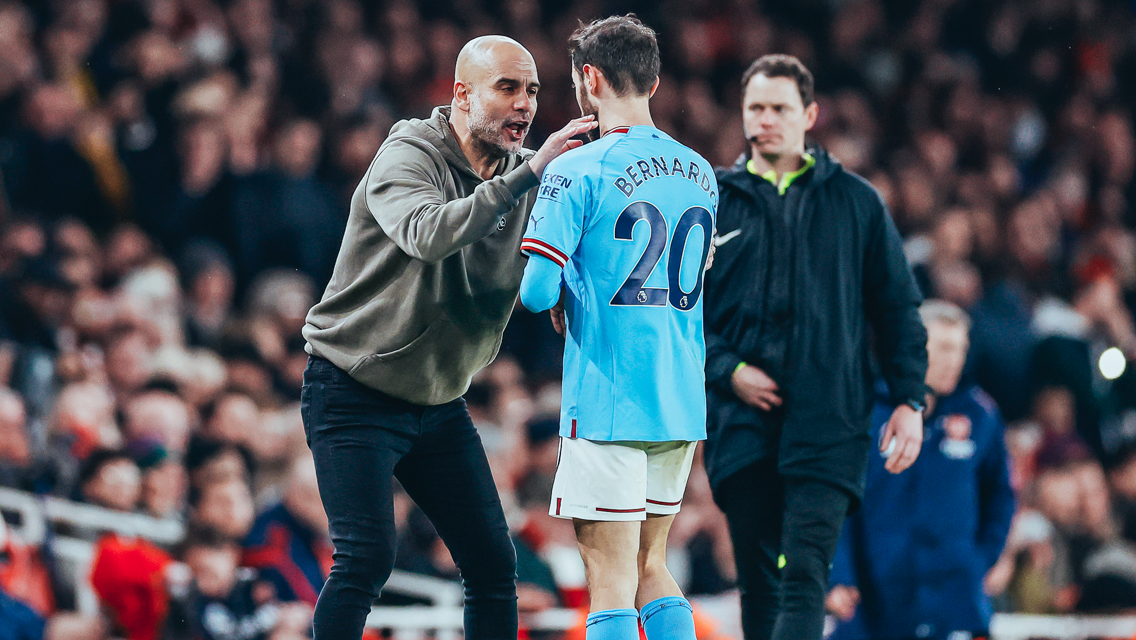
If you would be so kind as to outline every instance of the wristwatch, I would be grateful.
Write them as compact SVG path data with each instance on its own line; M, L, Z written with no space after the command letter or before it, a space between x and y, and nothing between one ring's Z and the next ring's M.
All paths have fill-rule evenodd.
M904 403L918 413L922 413L926 408L926 403L915 399L907 399Z

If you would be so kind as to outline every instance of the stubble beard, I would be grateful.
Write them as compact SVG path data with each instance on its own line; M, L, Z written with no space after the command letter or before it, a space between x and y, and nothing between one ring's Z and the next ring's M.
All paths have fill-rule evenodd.
M585 117L590 115L595 117L595 122L599 123L599 108L590 94L584 89L579 88L577 97L581 112L581 116ZM602 134L597 127L586 131L583 135L589 142L594 141L600 138Z
M470 103L470 108L467 120L473 144L478 151L492 160L499 160L506 157L512 153L519 153L523 141L516 143L505 143L501 142L503 122L495 122L482 107L479 101L474 96Z

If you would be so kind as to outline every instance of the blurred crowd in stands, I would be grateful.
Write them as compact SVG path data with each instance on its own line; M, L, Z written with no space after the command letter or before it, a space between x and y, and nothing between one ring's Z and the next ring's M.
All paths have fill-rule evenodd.
M29 547L8 529L0 539L0 637L69 640L303 638L332 553L297 407L306 356L299 328L330 274L346 217L348 199L392 123L449 102L455 54L471 36L510 34L533 52L542 80L534 143L576 113L564 43L578 20L634 10L660 33L664 73L652 105L657 124L719 165L731 165L743 150L739 80L744 67L763 53L798 55L816 74L820 117L812 139L874 184L892 210L924 293L966 307L974 317L966 379L981 385L1001 406L1019 506L1006 551L986 582L1001 611L1136 610L1136 139L1136 4L1128 0L665 0L660 2L515 0L0 0L0 485L188 523L186 540L172 549L131 537L86 533L97 551L90 578L106 614L93 621L73 612L73 592L53 565L50 548ZM571 525L545 516L556 456L560 341L547 320L518 308L498 360L481 374L466 398L484 440L518 545L522 611L580 605L586 592ZM733 567L725 524L697 467L671 537L676 575L690 595L730 590ZM457 569L426 519L401 496L399 568L452 579Z

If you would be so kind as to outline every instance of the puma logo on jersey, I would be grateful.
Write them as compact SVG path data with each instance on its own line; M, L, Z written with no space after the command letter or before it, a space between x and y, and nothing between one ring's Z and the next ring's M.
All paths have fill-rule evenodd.
M530 220L532 224L532 229L535 231L537 228L540 221L544 219L545 216L537 217L534 215L530 215Z
M720 247L739 235L741 232L741 228L735 230L724 235L718 236L714 238L714 243L715 247Z

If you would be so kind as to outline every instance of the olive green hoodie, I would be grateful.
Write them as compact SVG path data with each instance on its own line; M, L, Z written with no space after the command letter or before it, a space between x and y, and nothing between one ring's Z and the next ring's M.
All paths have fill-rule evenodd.
M525 261L518 250L539 181L526 162L532 151L507 156L494 178L484 181L473 171L448 123L449 107L437 107L429 119L401 121L394 126L353 195L347 226L332 277L320 301L309 312L303 332L309 353L326 358L365 385L420 405L442 404L464 395L473 374L493 360L500 346L502 333L515 305Z

